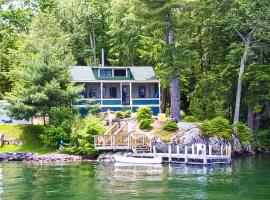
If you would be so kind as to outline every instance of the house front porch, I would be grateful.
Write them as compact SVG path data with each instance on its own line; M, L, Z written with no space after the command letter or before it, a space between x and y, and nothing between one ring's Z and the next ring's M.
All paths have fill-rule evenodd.
M88 103L95 104L99 104L101 108L101 111L113 110L114 111L125 109L129 109L135 112L139 107L146 106L150 107L152 110L154 115L157 115L160 111L160 84L158 81L152 82L124 82L126 81L118 82L106 82L102 81L100 82L93 82L83 83L84 85L83 97L84 97L81 101L77 102L75 106L82 108L85 107Z

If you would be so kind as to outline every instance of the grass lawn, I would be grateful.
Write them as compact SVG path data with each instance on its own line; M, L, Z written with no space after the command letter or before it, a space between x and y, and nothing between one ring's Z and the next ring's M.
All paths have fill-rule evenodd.
M0 147L0 152L33 152L43 154L55 151L52 149L44 148L40 140L39 135L40 135L42 126L34 125L25 125L5 124L0 124L0 133L3 134L5 139L13 139L18 138L24 143L21 145L5 145L2 147Z

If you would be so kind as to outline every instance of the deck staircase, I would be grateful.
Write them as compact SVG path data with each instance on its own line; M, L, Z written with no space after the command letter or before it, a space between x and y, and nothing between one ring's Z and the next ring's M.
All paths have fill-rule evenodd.
M104 135L98 135L94 136L94 145L96 150L131 150L135 153L150 153L152 150L152 146L151 139L147 134L143 133L138 133L138 132L135 128L134 124L136 119L131 119L129 120L122 123L123 124L115 123L113 124Z

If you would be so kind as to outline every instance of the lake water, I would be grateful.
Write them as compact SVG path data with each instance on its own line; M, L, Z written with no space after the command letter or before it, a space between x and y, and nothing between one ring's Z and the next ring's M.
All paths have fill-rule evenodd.
M119 200L136 199L159 199L163 200L170 199L223 199L230 200L235 199L239 200L256 199L270 199L270 157L256 157L238 160L234 160L232 166L207 167L199 166L195 167L182 165L142 166L107 164L93 164L85 163L81 164L51 165L38 165L19 163L0 163L0 199L7 200L20 199L27 200L34 199L32 200L53 199L58 200L62 199L66 200L71 199L81 200L86 199L100 199L104 200L113 199Z

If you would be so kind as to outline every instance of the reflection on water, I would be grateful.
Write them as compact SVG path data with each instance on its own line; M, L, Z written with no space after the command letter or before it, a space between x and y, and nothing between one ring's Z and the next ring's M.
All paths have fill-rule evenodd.
M270 159L257 157L239 160L234 161L232 166L219 165L206 167L202 166L172 165L145 165L119 164L121 163L93 164L86 163L80 164L58 165L37 165L18 163L0 163L0 199L57 199L115 199L119 200L126 199L192 199L270 199L270 177L269 173L270 165Z

